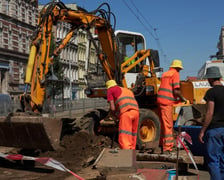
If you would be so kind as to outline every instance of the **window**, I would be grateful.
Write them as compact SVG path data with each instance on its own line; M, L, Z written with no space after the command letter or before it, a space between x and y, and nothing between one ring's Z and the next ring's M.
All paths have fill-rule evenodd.
M2 12L2 1L0 1L0 12Z
M35 20L36 14L35 7L33 5L32 8L31 17L32 15L31 19L32 18L31 22L32 20L32 25L34 25L35 27L36 23L36 18Z
M22 4L18 3L17 10L17 17L20 21L21 19L21 15L22 17L21 12L21 5Z
M3 33L2 22L0 22L0 47L3 47Z
M25 39L26 42L25 43L26 53L30 53L29 52L30 41L29 36L26 36L26 41Z
M29 23L29 13L28 4L26 2L25 7L24 12L25 10L24 14L25 12L25 22L28 23Z
M9 29L8 36L8 48L11 49L12 49L12 33Z
M6 15L10 15L9 14L10 10L9 12L10 8L10 0L6 0L5 3L5 11Z

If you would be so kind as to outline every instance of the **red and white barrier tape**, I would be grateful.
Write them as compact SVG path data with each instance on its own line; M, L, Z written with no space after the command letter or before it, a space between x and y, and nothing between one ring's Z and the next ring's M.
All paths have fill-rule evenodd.
M186 141L191 144L192 144L192 141L191 136L184 131L182 132L178 135L176 139L176 143L178 148L183 147L186 152L191 160L197 172L197 177L199 180L199 175L198 168L194 160L192 153L188 150L183 141L185 140Z
M65 167L64 165L57 161L51 158L45 157L41 158L37 158L28 156L24 156L20 154L6 154L0 153L0 157L10 160L32 160L40 163L45 165L56 169L61 171L68 172L74 176L78 179L80 180L84 180L84 179L73 172Z

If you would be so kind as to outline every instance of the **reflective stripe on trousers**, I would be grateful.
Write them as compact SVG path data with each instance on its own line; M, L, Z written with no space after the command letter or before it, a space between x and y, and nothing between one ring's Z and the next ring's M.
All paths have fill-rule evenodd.
M163 147L163 151L172 151L173 146L174 146L173 129L173 119L172 114L173 106L171 105L165 105L159 104L159 113L161 126L160 137L160 141L159 145Z
M129 111L122 113L119 119L119 134L118 141L121 149L135 149L136 147L137 136L139 117L139 111L135 110L129 110Z

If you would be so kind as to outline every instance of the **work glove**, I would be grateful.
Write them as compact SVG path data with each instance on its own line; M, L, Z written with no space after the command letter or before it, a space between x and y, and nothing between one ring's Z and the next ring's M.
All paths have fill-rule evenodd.
M118 119L114 116L109 113L105 118L100 121L100 124L103 125L117 125L118 121Z

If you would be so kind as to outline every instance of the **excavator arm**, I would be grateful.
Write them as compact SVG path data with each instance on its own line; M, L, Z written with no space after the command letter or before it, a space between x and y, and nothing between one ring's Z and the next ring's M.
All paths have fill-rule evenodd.
M38 18L38 23L37 30L33 39L31 46L30 54L27 66L26 73L25 82L26 86L24 94L24 97L30 97L23 101L29 105L33 112L34 111L41 112L42 110L44 101L49 97L46 94L46 82L48 79L48 74L50 70L53 75L53 68L54 58L58 56L62 50L74 36L74 35L79 29L83 29L87 30L94 27L97 33L102 48L102 52L98 52L98 57L102 65L104 71L109 80L115 78L115 66L116 62L117 46L115 40L114 31L110 23L110 11L106 12L101 10L102 4L99 8L92 12L87 12L83 9L75 10L68 9L62 2L53 2L48 4L42 9ZM52 38L53 30L54 26L59 22L65 22L71 24L71 29L58 46L53 52L54 53L50 52L52 43L55 42ZM28 95L28 88L30 85L30 95Z

